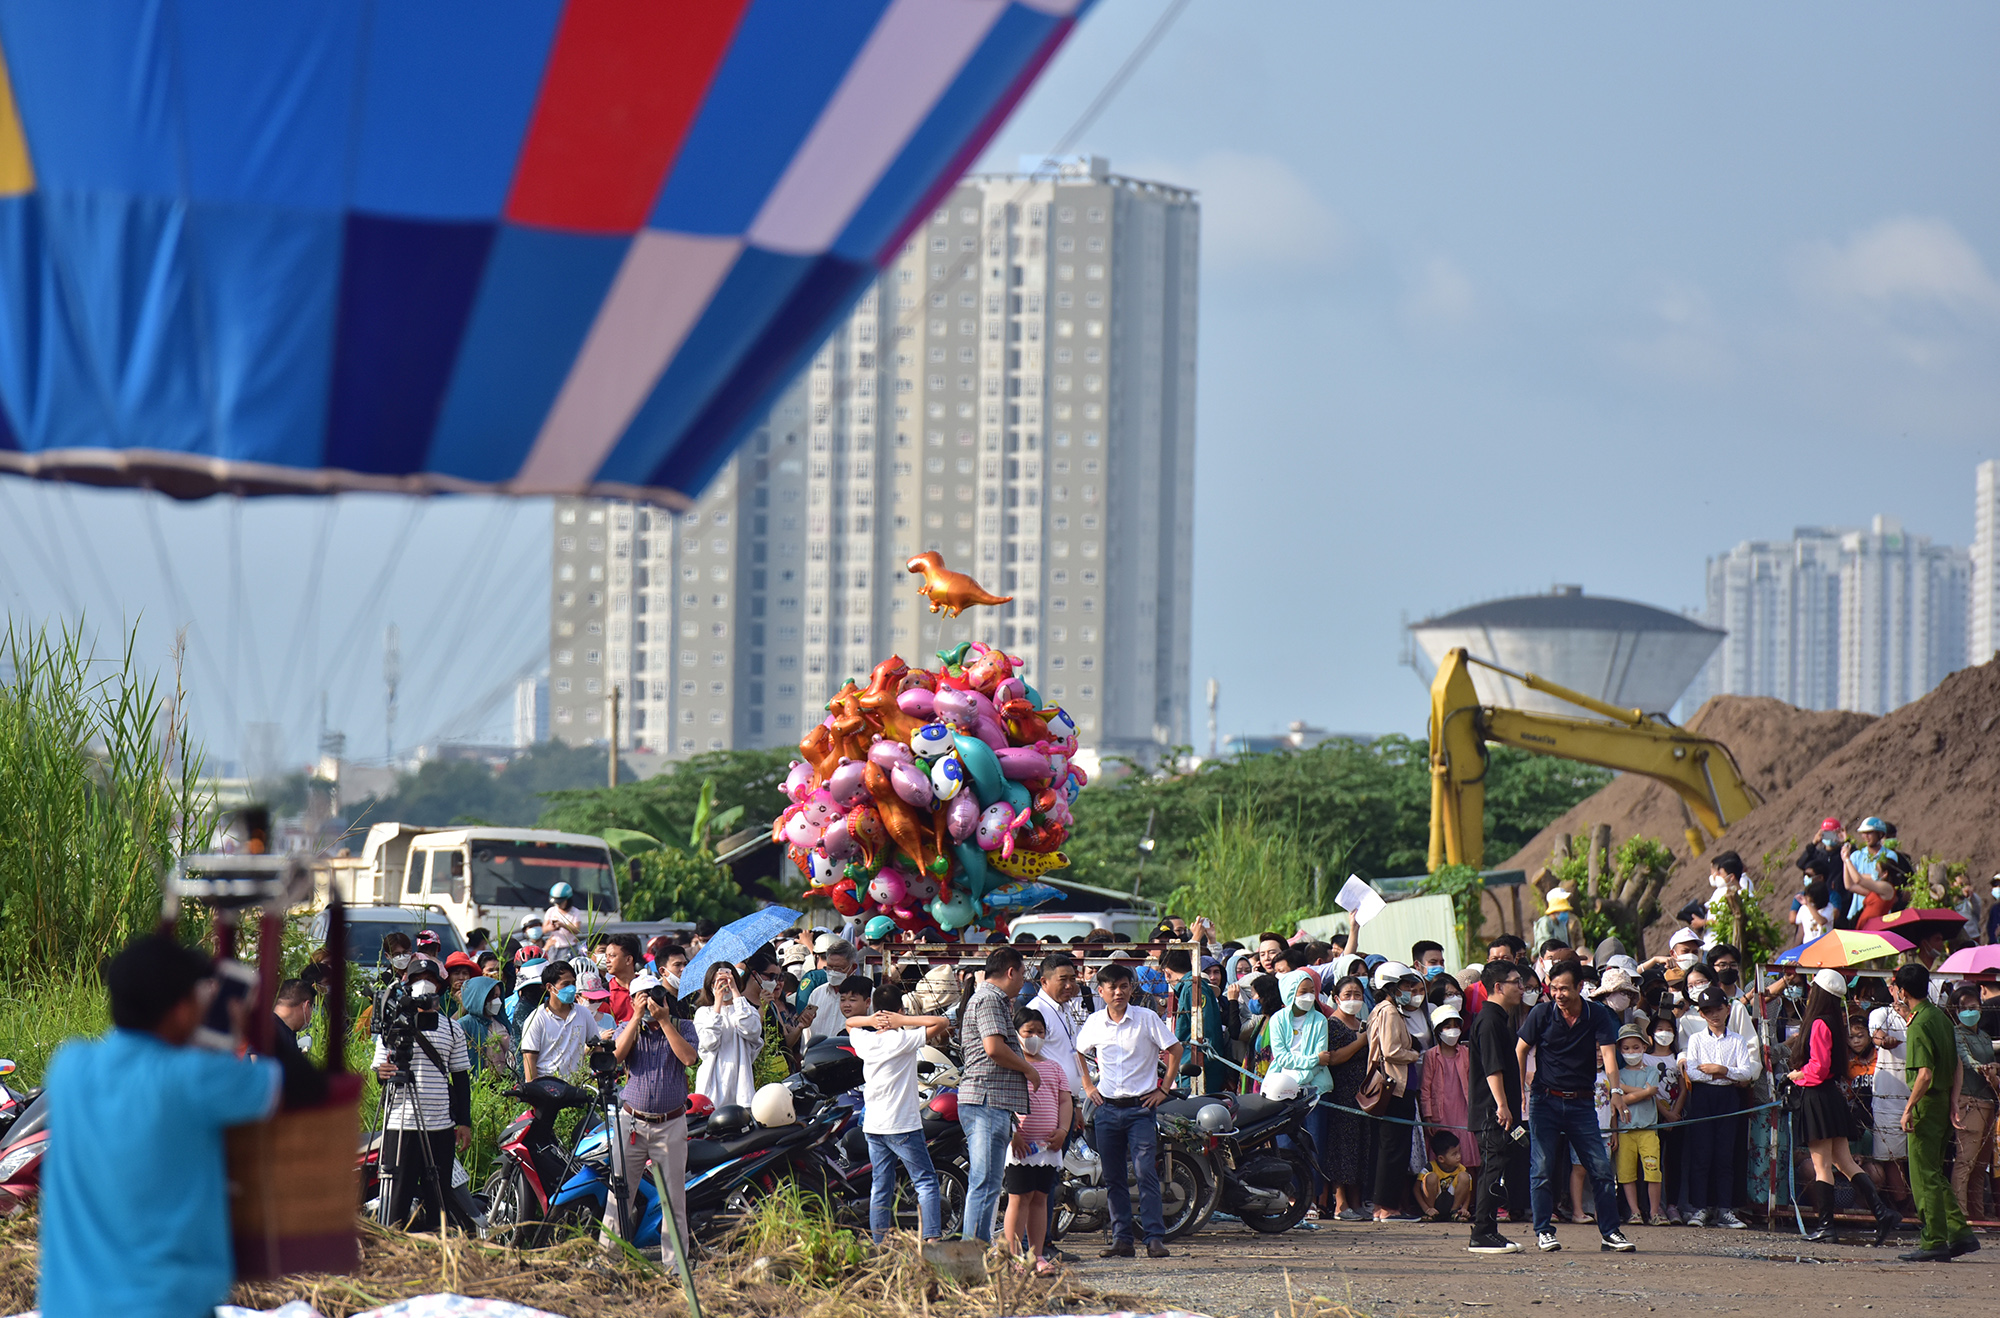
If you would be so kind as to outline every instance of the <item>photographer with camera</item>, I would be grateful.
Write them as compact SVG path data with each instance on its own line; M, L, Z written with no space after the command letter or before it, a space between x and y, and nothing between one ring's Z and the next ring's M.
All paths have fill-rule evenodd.
M464 1230L473 1228L450 1192L454 1149L468 1149L471 1137L470 1060L465 1035L457 1023L440 1010L445 973L435 958L413 957L402 981L384 992L376 1018L378 1035L371 1063L383 1086L383 1136L380 1160L384 1180L385 1225L407 1223L417 1193L441 1223L449 1209L452 1220Z
M686 1232L686 1198L688 1067L698 1064L697 1036L692 1021L675 1018L665 986L652 973L640 972L631 982L633 1011L619 1031L614 1048L615 1059L627 1068L628 1076L621 1095L618 1132L625 1163L628 1195L637 1200L647 1159L658 1167L668 1192L676 1231ZM623 1203L608 1195L603 1238L606 1244L623 1232ZM661 1235L662 1266L674 1267L676 1243L665 1229Z

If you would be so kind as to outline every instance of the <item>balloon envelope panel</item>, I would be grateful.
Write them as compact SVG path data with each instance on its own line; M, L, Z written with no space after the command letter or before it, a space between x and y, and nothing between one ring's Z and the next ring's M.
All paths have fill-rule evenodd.
M698 491L930 206L958 178L1069 31L1088 0L416 0L275 5L259 0L0 0L0 469L183 495L359 489L601 494L679 504Z

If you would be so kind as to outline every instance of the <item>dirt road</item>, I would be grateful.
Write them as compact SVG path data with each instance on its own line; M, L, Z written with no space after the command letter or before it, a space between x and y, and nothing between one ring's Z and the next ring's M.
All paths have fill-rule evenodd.
M1956 1318L2000 1312L2000 1239L1988 1234L1982 1252L1945 1264L1902 1264L1894 1254L1916 1247L1911 1233L1881 1251L1868 1247L1856 1226L1848 1244L1817 1246L1760 1231L1631 1228L1637 1254L1601 1253L1594 1227L1562 1226L1563 1250L1545 1255L1534 1250L1532 1231L1515 1226L1508 1233L1528 1246L1521 1255L1475 1256L1465 1252L1467 1229L1461 1225L1334 1223L1270 1238L1230 1224L1214 1224L1174 1246L1171 1260L1098 1260L1104 1237L1076 1237L1063 1244L1084 1259L1081 1279L1110 1291L1153 1294L1162 1306L1225 1318L1289 1317L1286 1277L1301 1314L1314 1294L1331 1298L1377 1318L1547 1314L1556 1309L1578 1312L1787 1315L1869 1313L1902 1318Z

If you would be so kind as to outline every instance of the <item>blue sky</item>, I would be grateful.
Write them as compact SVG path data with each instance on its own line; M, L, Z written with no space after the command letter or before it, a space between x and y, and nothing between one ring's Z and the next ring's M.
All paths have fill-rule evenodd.
M1676 609L1699 604L1703 558L1744 539L1887 513L1943 543L1970 540L1973 465L2000 452L2000 48L2000 10L1991 5L1357 6L1327 0L1196 0L1080 144L1126 172L1200 188L1204 205L1193 675L1221 680L1224 729L1267 732L1296 717L1339 730L1420 732L1424 693L1398 659L1401 620L1563 581ZM371 589L409 512L395 500L347 497L332 517L320 590L306 593L325 506L296 500L160 507L158 517L195 624L193 710L219 754L233 754L230 722L281 721L302 758L326 687L335 722L365 748L381 742L380 627L393 619L404 634L403 743L434 732L535 654L545 632L546 504L440 499L427 506L379 594ZM107 628L144 611L143 655L163 658L177 621L136 496L7 484L0 519L0 595L16 616L47 617L80 605ZM988 152L986 169L1053 146L1166 6L1167 0L1102 0ZM231 645L231 516L240 517L243 585L234 615L257 620ZM318 674L285 657L322 653ZM351 637L338 659L318 639Z

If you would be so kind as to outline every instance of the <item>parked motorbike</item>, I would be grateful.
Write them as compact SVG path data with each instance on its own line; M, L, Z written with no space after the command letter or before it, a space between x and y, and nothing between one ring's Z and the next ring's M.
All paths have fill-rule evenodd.
M688 1140L686 1229L697 1238L710 1237L740 1218L784 1179L793 1179L820 1194L846 1178L833 1175L830 1145L854 1119L852 1110L828 1101L812 1075L832 1084L842 1079L810 1064L784 1082L792 1092L796 1119L791 1125L757 1126L747 1109L733 1104L715 1108L707 1120L703 1138ZM601 1120L579 1140L573 1155L577 1168L552 1197L547 1220L552 1227L598 1220L621 1168L613 1162L611 1143L616 1121ZM654 1181L642 1166L622 1169L635 1182L639 1208L631 1217L630 1242L642 1249L659 1245L663 1219ZM598 1113L615 1114L615 1092L608 1084L600 1085ZM859 1082L859 1060L841 1051L854 1073L850 1087Z
M1277 1235L1298 1225L1312 1205L1317 1155L1305 1125L1317 1093L1309 1089L1293 1099L1280 1101L1253 1094L1216 1096L1194 1101L1204 1105L1195 1113L1196 1124L1209 1135L1210 1152L1222 1176L1217 1210L1234 1215L1255 1231ZM1226 1113L1227 1122L1210 1114Z
M516 1242L529 1247L544 1244L552 1195L576 1172L576 1161L555 1134L556 1123L564 1112L591 1107L595 1098L590 1091L553 1076L544 1076L505 1091L506 1096L521 1099L528 1107L500 1134L500 1163L485 1185L490 1230L512 1231Z
M40 1169L47 1150L49 1105L42 1090L33 1090L24 1096L9 1089L10 1116L0 1143L0 1213L11 1216L22 1211L38 1198Z
M1157 1161L1166 1239L1177 1239L1194 1231L1215 1212L1220 1198L1222 1178L1205 1131L1197 1124L1199 1108L1213 1099L1175 1099L1155 1108L1158 1134ZM1106 1170L1098 1153L1081 1136L1065 1151L1062 1177L1050 1218L1051 1239L1075 1233L1093 1233L1105 1230L1110 1224ZM1136 1213L1139 1190L1135 1171L1129 1165L1124 1169Z

